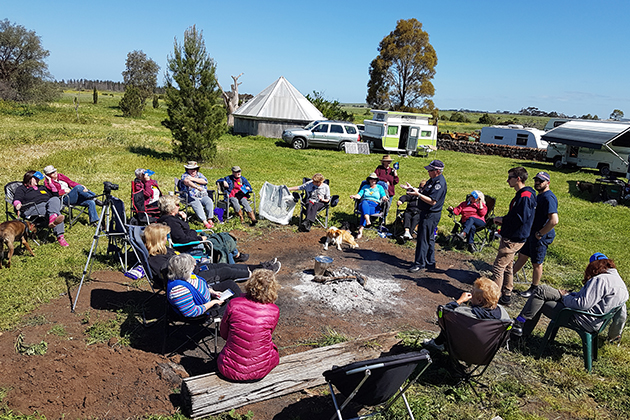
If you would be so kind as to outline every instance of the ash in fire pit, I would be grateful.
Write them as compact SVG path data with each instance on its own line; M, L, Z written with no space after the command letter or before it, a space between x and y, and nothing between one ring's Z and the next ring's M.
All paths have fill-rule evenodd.
M380 313L384 310L390 310L399 300L394 294L403 290L395 280L370 278L354 270L345 267L338 269L328 269L324 272L324 276L315 276L311 274L302 273L300 277L300 284L293 288L303 294L299 299L306 299L324 304L339 312L356 311L362 312L367 314ZM325 276L328 272L331 276Z

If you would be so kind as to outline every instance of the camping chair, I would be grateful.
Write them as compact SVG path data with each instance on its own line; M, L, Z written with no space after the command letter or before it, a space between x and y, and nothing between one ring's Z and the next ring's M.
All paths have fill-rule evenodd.
M482 376L495 356L500 347L506 344L509 339L512 324L512 320L480 320L440 305L437 311L438 323L442 331L446 336L445 347L455 368L457 376L461 378L461 382L467 382L475 394L478 396L472 382L487 388L487 385L481 383L476 379Z
M380 205L380 210L378 213L370 215L371 220L375 220L369 228L374 228L378 225L384 228L385 226L386 216L389 210L390 204L389 198L388 200L384 202L382 201ZM357 219L357 224L360 225L362 216L361 215L360 207L359 206L362 200L355 200L354 209L354 213ZM378 181L378 184L382 186L387 193L387 184L382 181ZM367 180L363 180L358 191L360 191L365 185L369 185Z
M166 356L170 357L175 354L186 345L191 345L195 348L199 349L210 358L215 358L218 353L218 344L219 328L221 320L220 316L214 317L204 314L197 317L184 317L175 309L171 305L167 299L166 304L165 325L164 338L162 348L162 354L166 355L167 344L172 336L179 331L182 331L186 339ZM214 351L211 350L207 342L208 336L214 339ZM195 339L204 335L199 342Z
M212 262L213 260L214 247L213 244L210 240L200 241L193 241L186 243L173 243L169 233L168 238L169 245L177 251L179 247L179 251L189 253L188 251L183 251L181 247L186 247L198 245L203 244L206 252L202 256L195 253L190 254L193 258L198 259L209 258ZM200 229L194 231L200 233L205 233L209 232L211 233L214 231L207 229Z
M231 206L229 200L229 193L224 186L222 181L217 179L216 184L217 189L216 194L215 207L219 209L223 209L223 222L228 220L234 215L230 216L230 210ZM252 204L252 208L255 213L256 209L256 195L254 191L249 192L250 197L249 199ZM231 212L234 212L233 208Z
M475 233L473 242L476 252L481 252L486 245L495 239L497 228L493 221L494 217L494 210L496 203L496 198L489 196L485 196L487 211L485 218L486 225L479 228L478 227ZM463 224L457 219L461 216L456 216L453 212L449 211L449 217L453 220L454 226L448 239L448 242L451 247L459 246L463 246L467 244L457 234L463 230Z
M69 216L65 223L69 230L78 220L81 215L86 214L88 207L85 205L74 204L76 205L69 204L65 204L62 197L62 210L61 208L62 213L65 213Z
M598 339L599 333L603 332L615 316L623 308L619 306L604 314L596 314L566 307L559 311L557 315L550 322L543 338L543 343L538 356L541 357L548 343L553 342L560 327L568 328L578 333L582 341L584 365L587 372L591 373L593 360L597 360L598 352ZM598 331L593 332L589 332L582 328L571 324L570 322L576 314L586 315L588 317L600 319L602 323Z
M396 207L395 219L392 226L392 235L400 239L404 233L404 216L407 210L406 202L402 204L404 205ZM417 224L409 231L413 235L417 235L417 230L418 226ZM404 237L402 240L405 241Z
M7 183L4 187L5 197L5 215L6 221L18 219L23 219L21 213L14 208L13 203L16 189L23 183L20 180ZM51 230L48 226L48 220L45 214L38 214L27 218L23 218L34 224L37 228L36 236L41 239L48 235ZM23 208L24 207L34 204L32 203L23 203ZM35 244L40 245L38 241L34 238Z
M138 190L136 183L132 181L131 190L131 223L143 226L145 226L151 223L155 223L160 215L160 211L156 203L148 208L145 205L145 199L143 190Z
M184 205L184 212L188 215L188 209L190 206L190 199L187 188L182 179L178 178L174 178L174 194L178 196L180 200L180 203Z
M352 401L362 405L372 407L385 404L382 409L363 416L356 417L347 420L356 420L366 418L381 413L385 413L401 396L404 400L410 419L414 419L411 409L404 394L407 389L416 382L419 377L427 368L432 361L427 350L383 357L370 360L356 362L340 367L333 366L332 370L327 370L323 374L328 383L336 412L331 419L343 420L342 413L343 409ZM334 392L333 384L346 399L340 407ZM403 386L405 382L414 372L417 366L424 361L425 366Z
M339 195L332 195L328 203L327 203L317 212L317 216L316 220L319 225L325 229L328 229L330 207L334 207L338 204L339 200ZM306 191L302 191L302 193L297 195L300 197L299 201L301 208L300 213L299 224L302 224L306 218L307 214L307 203L308 199ZM303 185L311 180L311 178L303 177ZM320 214L325 211L325 215L322 222ZM323 182L327 185L329 185L329 179L325 179Z

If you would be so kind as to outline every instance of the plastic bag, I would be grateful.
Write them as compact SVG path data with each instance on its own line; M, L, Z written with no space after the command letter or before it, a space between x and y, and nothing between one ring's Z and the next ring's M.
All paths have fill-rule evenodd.
M293 196L286 186L278 186L265 182L259 193L260 199L259 212L259 216L266 219L279 224L286 225L290 223L296 203Z

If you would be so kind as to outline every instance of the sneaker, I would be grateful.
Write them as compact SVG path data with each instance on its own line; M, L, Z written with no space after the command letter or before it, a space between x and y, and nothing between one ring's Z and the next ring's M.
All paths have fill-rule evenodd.
M64 222L66 216L62 215L52 214L49 218L49 228L53 228Z
M436 344L434 339L425 339L423 342L423 346L425 347L429 347L440 351L444 351L445 349L444 345L442 344Z
M511 302L511 295L504 295L506 294L502 295L500 299L499 298L499 303L505 306L509 306Z
M94 199L94 203L98 206L102 207L105 204L99 199Z
M204 222L204 226L208 229L212 229L214 228L214 224L212 220L207 220L209 221Z
M241 253L236 257L234 259L235 263L238 262L246 262L249 258L249 254Z
M412 240L413 238L409 231L407 231L402 235L403 239Z
M417 264L414 265L408 269L408 272L413 273L419 272L419 271L423 269L423 267Z
M460 232L456 234L460 239L465 240L466 238L466 233L464 232Z
M276 274L280 271L281 267L281 263L279 261L275 261L275 262L269 265L268 269L275 273Z
M527 290L519 293L520 296L525 298L529 298L537 288L539 286L531 285Z
M65 239L63 234L59 236L58 235L57 240L60 246L64 247L68 247L69 245Z

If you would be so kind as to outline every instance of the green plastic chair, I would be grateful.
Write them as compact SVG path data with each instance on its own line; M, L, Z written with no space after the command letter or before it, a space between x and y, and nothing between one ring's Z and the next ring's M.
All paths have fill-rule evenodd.
M578 333L582 340L584 364L586 370L590 373L592 369L592 361L597 360L598 350L598 344L597 340L599 333L603 332L617 313L623 307L619 306L604 314L594 314L587 312L570 308L563 308L553 320L548 325L538 357L542 356L546 347L549 342L553 342L560 327L563 327L571 329ZM580 314L601 319L603 323L597 332L589 332L579 327L569 325L569 321L577 314Z

